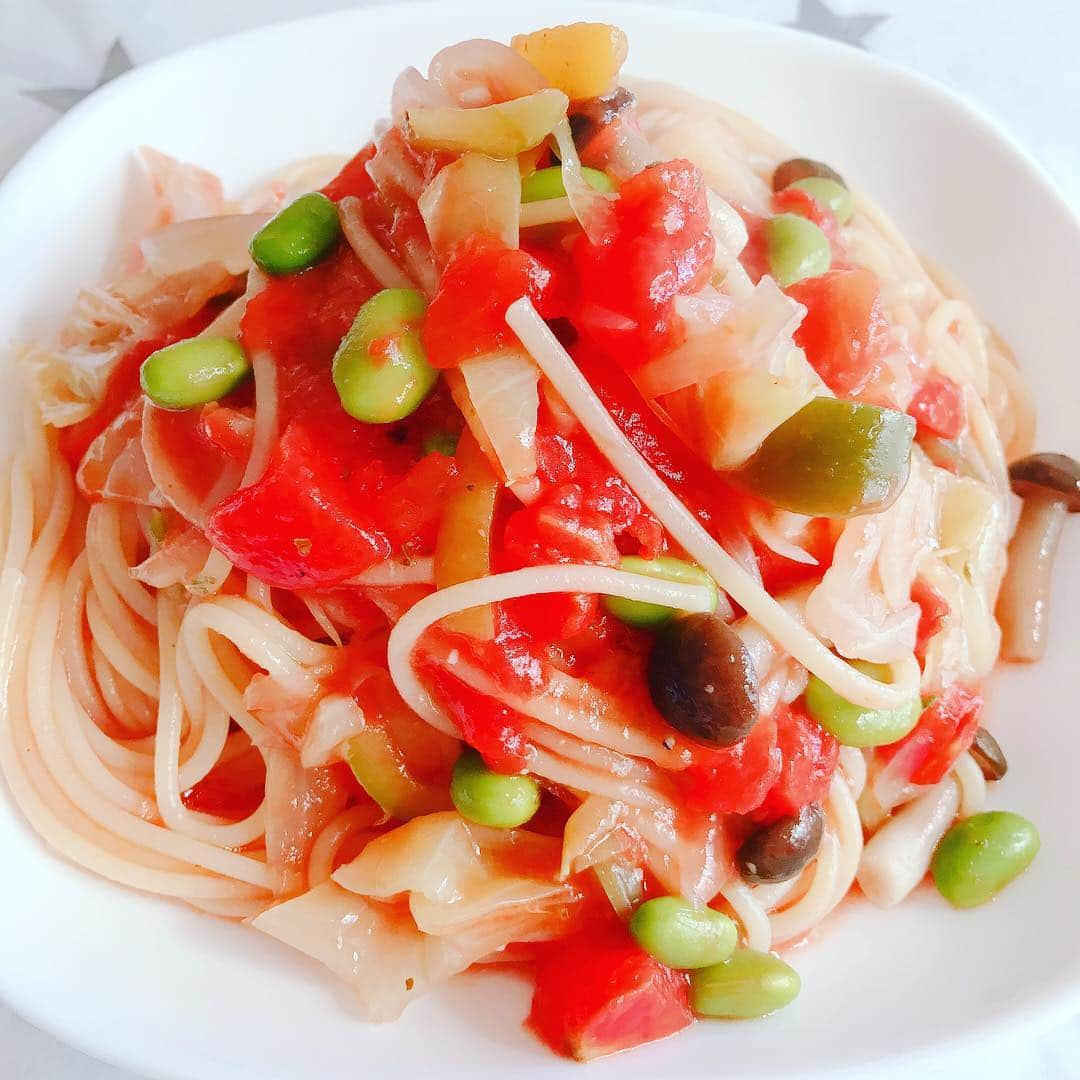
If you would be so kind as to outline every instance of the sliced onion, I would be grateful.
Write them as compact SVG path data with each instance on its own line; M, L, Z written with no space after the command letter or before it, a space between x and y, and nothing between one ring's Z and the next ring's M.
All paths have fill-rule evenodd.
M558 146L561 163L561 176L570 204L588 239L595 244L602 243L614 231L614 201L616 197L596 190L584 179L579 158L573 139L568 120L564 117L554 128L552 133Z
M453 103L466 108L480 107L529 95L549 85L535 67L507 45L487 39L469 39L443 49L432 58L428 68L429 82L440 89Z
M522 349L509 349L468 361L459 366L477 421L483 429L483 437L477 437L482 447L489 444L497 460L497 469L506 479L507 485L524 501L530 501L537 493L536 470L536 431L539 402L539 371Z

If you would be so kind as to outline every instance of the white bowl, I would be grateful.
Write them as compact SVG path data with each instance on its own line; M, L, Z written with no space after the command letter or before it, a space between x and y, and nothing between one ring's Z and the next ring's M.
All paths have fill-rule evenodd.
M526 981L508 973L465 976L412 1006L398 1025L375 1027L357 1021L330 975L257 933L101 882L52 856L23 825L5 792L0 799L0 843L5 871L0 900L0 993L27 1018L91 1053L150 1075L202 1080L387 1074L546 1077L574 1067L551 1056L521 1028L530 993ZM1080 840L1075 820L1075 679L1068 645L1080 635L1080 559L1059 565L1050 655L1040 666L1000 674L989 711L1011 760L1009 777L992 791L992 803L1032 816L1042 831L1043 851L1030 871L988 908L957 914L927 888L890 913L851 901L794 957L805 987L796 1004L775 1018L747 1024L701 1023L677 1038L589 1068L589 1077L649 1077L859 1071L899 1056L1051 1023L1080 1005L1080 921L1075 916ZM1080 228L1038 169L991 124L939 88L864 53L793 32L695 13L631 6L589 5L588 16L622 24L632 41L628 71L681 84L743 110L805 153L830 161L891 211L917 247L959 275L1016 349L1042 406L1041 448L1080 452L1076 343L1080 338ZM393 76L450 42L475 35L506 39L517 30L581 17L581 4L550 0L533 14L515 15L511 4L361 9L259 30L206 45L136 70L101 90L57 124L0 186L0 258L7 269L0 310L4 338L40 333L63 311L79 284L94 280L116 243L133 148L145 143L216 170L235 188L302 154L357 149L385 110ZM0 431L12 444L16 405L5 395Z

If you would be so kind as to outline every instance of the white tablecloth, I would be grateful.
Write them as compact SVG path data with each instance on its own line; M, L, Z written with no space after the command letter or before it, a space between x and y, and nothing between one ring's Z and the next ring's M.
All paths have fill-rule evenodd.
M1080 66L1075 57L1080 35L1080 4L1073 0L828 0L829 7L816 0L683 0L683 5L779 23L791 23L856 44L938 79L988 112L1041 162L1073 205L1080 207L1080 133L1076 121L1080 99ZM0 0L0 175L60 114L94 87L128 67L223 34L273 21L348 6L338 0L19 0ZM1033 1040L986 1045L985 1050L917 1066L922 1077L975 1078L1080 1078L1080 1023L1079 1019ZM0 1004L0 1076L6 1080L136 1080L131 1074L93 1061L36 1030ZM911 1067L875 1073L876 1078L911 1076ZM542 19L542 6L530 10L528 23ZM5 887L17 887L17 878L9 878Z

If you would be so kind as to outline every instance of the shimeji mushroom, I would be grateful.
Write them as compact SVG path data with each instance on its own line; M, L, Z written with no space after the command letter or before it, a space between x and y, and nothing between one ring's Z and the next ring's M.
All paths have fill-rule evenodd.
M1041 658L1045 650L1052 565L1066 514L1080 512L1080 462L1063 454L1039 453L1020 459L1011 465L1009 471L1013 491L1023 499L1023 508L1008 552L1009 570L999 598L997 613L1003 632L1002 657L1009 660L1034 661Z

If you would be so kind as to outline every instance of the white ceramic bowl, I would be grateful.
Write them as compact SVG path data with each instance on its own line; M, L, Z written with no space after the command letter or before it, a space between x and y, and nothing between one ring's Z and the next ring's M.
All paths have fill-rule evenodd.
M549 1056L521 1027L530 992L525 981L509 974L468 975L413 1005L399 1024L372 1028L356 1020L332 978L318 966L249 930L114 887L56 859L24 827L5 792L0 800L4 885L0 894L0 992L21 1014L93 1054L153 1076L202 1080L396 1074L545 1077L574 1068ZM927 888L887 914L851 901L794 957L805 986L797 1004L772 1019L744 1024L701 1023L677 1038L589 1068L589 1078L791 1074L866 1070L875 1063L1052 1022L1080 1004L1080 923L1075 914L1080 844L1075 812L1075 679L1068 656L1080 633L1080 560L1061 560L1050 656L1039 667L1000 674L989 712L1010 757L1010 776L992 791L992 804L1027 813L1042 829L1043 851L1030 871L988 908L957 914ZM803 152L829 161L891 211L917 247L958 274L1016 349L1041 404L1040 447L1080 452L1076 344L1080 337L1080 228L1038 169L987 121L935 86L861 52L788 31L689 12L590 4L589 17L620 23L631 37L630 72L680 83L750 114ZM350 152L366 141L372 121L386 112L392 77L450 42L475 35L504 39L534 23L580 19L581 4L550 0L534 13L515 15L511 4L360 9L243 34L185 52L125 75L71 112L26 156L0 187L1 335L21 338L48 328L80 284L95 279L117 240L133 148L145 143L217 171L235 188L288 160L315 152ZM0 430L10 445L16 405L5 394Z

